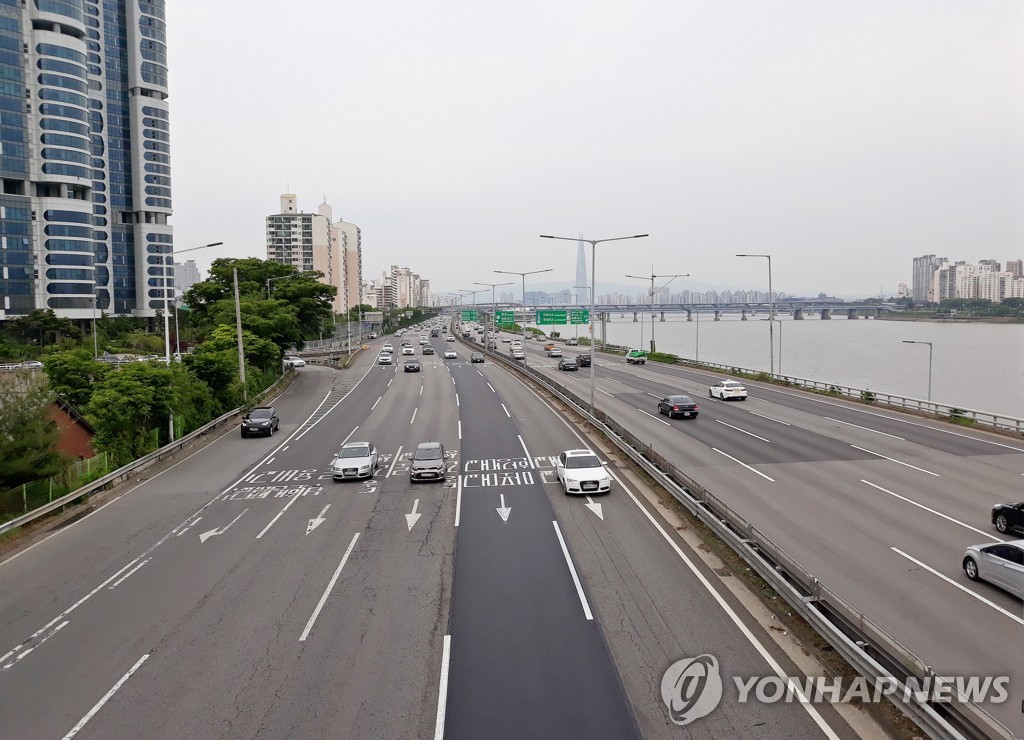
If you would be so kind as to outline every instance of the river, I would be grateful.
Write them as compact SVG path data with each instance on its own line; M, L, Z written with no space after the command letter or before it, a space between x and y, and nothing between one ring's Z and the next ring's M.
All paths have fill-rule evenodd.
M810 317L798 321L787 315L774 325L776 373L925 400L928 396L929 348L923 344L904 344L904 340L933 343L931 400L958 407L1024 418L1024 324L948 323L847 319L845 315L826 320ZM716 323L710 314L702 314L699 321L686 322L685 316L666 315L666 321L654 321L654 334L658 350L683 357L756 370L769 371L769 325L758 316L743 322L738 315L725 315ZM611 313L607 328L608 343L649 349L652 325L649 314L642 324L632 322L632 314ZM563 337L586 334L586 326L541 327L561 331ZM600 337L600 323L595 327Z

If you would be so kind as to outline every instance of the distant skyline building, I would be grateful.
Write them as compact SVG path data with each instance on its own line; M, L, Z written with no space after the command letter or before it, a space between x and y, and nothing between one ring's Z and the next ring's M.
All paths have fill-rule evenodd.
M188 260L184 263L174 263L174 273L176 282L175 289L178 298L187 291L195 284L202 280L201 274L196 264L195 260Z
M935 302L934 293L934 274L941 267L942 263L947 261L946 258L938 258L933 254L919 257L913 259L912 288L911 297L913 301L918 303Z
M23 316L36 309L53 309L57 315L87 326L95 307L108 314L152 318L173 298L172 230L167 221L172 214L166 43L164 2L151 0L121 3L104 0L0 0L0 225L0 319Z
M576 305L589 305L590 301L590 291L587 270L585 245L581 238L578 244L576 274L575 288L576 292Z

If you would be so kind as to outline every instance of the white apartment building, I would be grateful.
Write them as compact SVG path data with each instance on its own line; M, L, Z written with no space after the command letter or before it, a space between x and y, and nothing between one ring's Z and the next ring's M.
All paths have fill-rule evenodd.
M178 298L187 291L195 284L202 280L200 272L196 264L195 260L188 260L184 263L174 263L174 273L176 277L176 298Z

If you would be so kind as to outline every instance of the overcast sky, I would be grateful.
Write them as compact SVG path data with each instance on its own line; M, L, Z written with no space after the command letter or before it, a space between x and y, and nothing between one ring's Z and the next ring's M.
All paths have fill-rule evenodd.
M771 253L774 289L792 294L822 291L843 296L894 294L899 282L911 283L911 259L921 254L1004 261L1024 256L1024 8L1020 0L846 0L628 0L518 0L514 2L379 0L364 2L250 0L244 3L177 0L168 3L175 236L177 250L219 240L226 245L190 254L204 270L215 257L265 257L264 217L279 210L280 193L296 193L303 211L315 211L325 194L336 215L362 228L364 281L393 264L411 267L439 293L503 279L492 271L554 268L548 279L574 283L576 244L537 238L544 234L601 238L649 232L647 239L598 246L597 283L629 283L624 274L691 273L672 288L702 285L767 289L766 260L734 258L737 252Z

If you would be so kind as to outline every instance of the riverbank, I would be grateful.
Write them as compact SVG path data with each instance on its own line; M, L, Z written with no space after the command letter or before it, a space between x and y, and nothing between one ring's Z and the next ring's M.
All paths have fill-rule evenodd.
M885 314L876 317L877 320L890 321L899 321L945 323L947 324L954 323L958 324L973 323L996 324L1024 324L1024 318L1016 317L944 317L913 315Z

